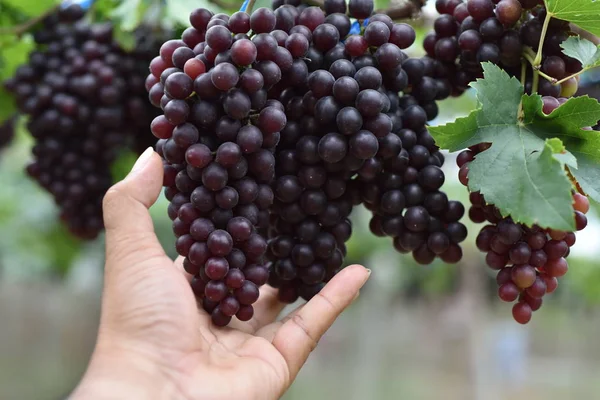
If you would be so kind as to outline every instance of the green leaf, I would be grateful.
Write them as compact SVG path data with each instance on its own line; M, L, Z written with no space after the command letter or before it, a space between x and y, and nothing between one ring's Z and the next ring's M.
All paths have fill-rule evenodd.
M115 41L119 44L122 49L129 52L134 50L136 45L136 39L135 34L131 31L127 31L120 29L114 29L114 37Z
M600 65L600 48L587 39L576 36L572 36L560 44L563 49L563 53L568 56L576 59L580 61L584 69L588 69Z
M121 4L112 11L111 16L116 19L120 22L119 27L124 31L132 31L139 26L142 20L143 16L143 5L142 0L123 0Z
M31 17L37 17L48 11L60 3L60 0L3 0L3 3Z
M570 166L577 169L577 160L573 154L567 151L564 145L560 139L556 138L546 139L546 145L550 147L555 159L556 159L563 164Z
M600 105L596 99L590 98L586 95L570 99L546 117L540 110L536 122L535 131L541 137L560 137L565 147L577 160L577 166L569 165L569 170L585 192L594 200L600 201L600 132L591 130L584 130L580 128L595 125L600 118Z
M583 29L595 35L600 35L600 1L594 0L545 0L547 12L555 18L567 21L573 23Z
M207 8L216 13L221 11L220 8L211 3L206 0L166 0L166 18L175 24L186 26L190 25L189 18L190 13L194 10L201 7ZM236 3L233 0L232 3ZM240 6L241 2L239 2Z
M557 110L547 117L542 112L542 101L540 95L526 96L518 79L511 77L495 65L483 63L485 79L481 79L471 85L476 89L480 108L474 111L467 117L446 125L430 128L431 133L440 147L455 151L481 143L493 143L489 149L478 154L469 167L469 190L480 191L485 197L487 202L495 205L503 214L528 225L536 224L562 230L574 230L571 201L571 185L563 165L567 162L576 166L574 158L562 156L564 149L558 142L545 140L575 130L580 131L581 127L590 125L588 111L600 120L600 109L573 111L571 105L562 110ZM548 126L554 126L551 132L559 134L549 136L542 131Z
M0 82L14 75L14 73L19 66L27 61L30 53L33 49L35 45L33 41L29 38L25 38L17 41L16 36L13 41L6 44L0 48Z
M389 7L391 1L389 0L375 0L374 2L374 6L376 10L378 10L385 9Z
M584 152L575 152L572 153L578 158L578 169L570 169L571 174L572 174L585 193L595 201L600 202L600 172L599 163L600 161L597 156L592 156Z
M18 66L26 62L30 52L34 46L33 41L28 38L16 41L16 37L13 42L0 48L0 82L14 75ZM0 85L0 123L12 116L17 110L13 96L9 93Z

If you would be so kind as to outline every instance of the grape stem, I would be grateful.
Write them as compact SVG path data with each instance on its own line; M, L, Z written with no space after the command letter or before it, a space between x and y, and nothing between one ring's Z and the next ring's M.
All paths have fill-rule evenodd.
M409 18L413 16L419 12L421 8L426 4L426 0L400 0L398 3L391 7L385 9L381 9L375 10L375 13L379 13L388 15L394 20L398 19ZM311 5L321 7L319 8L324 8L324 0L308 0L307 3Z
M525 86L526 81L526 77L527 63L524 61L522 61L521 70L521 85L524 86Z
M538 71L539 75L543 77L555 85L558 84L558 83L557 79L550 76L541 71Z
M551 19L552 17L551 13L547 12L543 25L537 52L536 56L534 60L534 67L538 67L539 69L539 64L540 66L542 60L543 46L547 32L548 27Z
M588 69L582 69L582 70L566 77L560 80L559 80L555 83L556 85L561 84L568 80L577 76L586 71Z
M246 13L251 14L256 1L257 0L249 0L248 5L246 11Z
M537 52L536 56L532 64L533 68L533 72L532 93L536 93L538 89L540 72L540 66L542 59L543 46L547 32L548 27L551 19L551 14L548 12L545 17L543 25Z
M529 53L532 53L531 49L526 48L522 54L525 59L531 64L534 71L534 80L536 74L543 77L555 85L559 85L570 79L575 77L588 70L584 68L580 71L563 78L559 80L548 75L543 72L535 67L533 56Z
M56 6L51 8L45 12L40 15L30 19L23 23L12 27L4 28L0 28L0 35L5 34L14 34L18 36L22 35L28 31L34 26L56 11L61 5Z

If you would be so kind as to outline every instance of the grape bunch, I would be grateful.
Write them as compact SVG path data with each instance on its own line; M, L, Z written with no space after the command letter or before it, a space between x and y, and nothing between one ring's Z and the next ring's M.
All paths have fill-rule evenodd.
M372 15L373 2L363 0L346 2L327 0L324 9L294 3L275 4L275 11L262 7L249 14L239 11L230 16L199 9L190 14L190 25L178 39L165 42L151 65L146 83L151 103L163 111L152 123L151 130L158 139L157 150L164 160L164 185L178 253L185 257L184 268L194 276L191 286L216 325L227 325L234 316L243 321L251 319L261 285L267 283L279 289L279 299L285 302L312 298L342 267L352 229L349 217L355 205L364 204L374 213L373 232L393 237L399 251L411 252L420 263L430 262L438 255L448 262L457 262L463 256L458 244L466 235L466 228L458 222L465 208L439 191L445 177L440 168L445 160L426 129L426 123L437 115L436 101L450 96L451 84L435 77L435 60L412 60L402 51L414 43L415 33L410 25L394 23L388 15ZM350 16L363 20L370 17L362 33L350 35Z
M470 0L466 2L459 0L436 0L436 7L441 16L437 18L434 24L434 30L425 37L423 45L429 56L443 63L445 78L451 82L455 93L460 94L467 88L469 83L482 76L481 62L490 62L500 66L511 75L521 78L522 54L524 49L533 52L537 52L542 32L543 23L546 17L546 12L543 0ZM579 61L563 54L560 44L570 36L570 30L567 22L551 18L543 47L543 56L541 71L558 81L581 70L582 66ZM555 85L547 79L540 80L537 92L543 96L570 97L576 92L578 83L574 77L559 85ZM532 69L528 68L526 76L526 92L531 94L532 84Z
M267 243L265 233L269 225L269 211L275 195L270 187L275 175L275 149L287 120L283 105L275 98L268 99L268 94L282 78L282 70L290 69L297 59L270 34L277 22L274 13L267 9L256 10L251 16L244 12L235 13L230 17L199 8L190 15L191 27L184 31L182 39L166 41L150 65L151 73L148 77L150 101L164 111L152 121L151 130L158 139L157 150L164 159L164 178L165 194L171 202L168 209L177 239L176 246L178 253L185 257L184 269L195 276L192 282L193 291L203 299L203 306L216 325L227 325L234 315L244 322L253 316L253 303L258 299L260 286L266 283L269 272L265 258ZM256 34L251 38L245 34L251 29Z
M125 146L141 147L150 144L148 126L156 112L147 102L144 86L147 64L157 49L141 42L134 52L126 53L113 39L113 30L110 23L92 24L83 19L84 13L79 5L75 4L57 11L45 18L40 29L35 32L34 37L37 47L29 56L29 62L18 67L14 76L3 84L14 96L20 112L29 117L27 127L35 141L32 151L35 160L27 167L27 172L52 194L61 211L60 218L75 236L86 239L94 239L103 228L101 202L112 181L110 165Z
M13 115L0 124L0 150L9 145L15 136L15 132L16 124L18 117L17 115Z
M522 324L528 323L532 316L532 312L536 311L542 306L542 298L545 294L554 292L558 286L558 279L566 274L568 270L567 258L576 240L575 233L542 228L536 225L531 227L515 222L509 217L503 217L495 206L486 202L484 196L477 192L471 192L470 200L469 218L476 223L488 223L481 230L476 239L476 247L486 254L486 264L493 270L497 270L498 295L500 299L506 302L518 301L513 306L512 313L515 320ZM485 143L473 147L460 153L457 158L459 169L459 179L463 185L467 186L468 180L469 163L475 159L478 153L490 147ZM587 225L586 214L590 207L589 198L579 193L573 193L574 218L577 231L583 230ZM549 113L560 105L559 99L544 97L544 112ZM560 99L563 103L567 99Z

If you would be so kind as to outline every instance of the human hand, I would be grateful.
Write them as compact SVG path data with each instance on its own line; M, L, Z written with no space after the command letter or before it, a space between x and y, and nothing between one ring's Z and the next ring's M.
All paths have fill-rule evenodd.
M148 209L156 200L161 190L163 169L160 157L150 149L141 156L128 176L109 190L104 199L104 216L106 228L106 256L105 279L100 326L96 347L86 374L73 394L72 399L245 399L278 399L291 384L321 337L345 308L351 304L368 278L370 271L359 265L348 266L333 278L318 295L279 321L275 321L284 305L278 301L275 289L263 285L259 300L254 304L255 312L253 319L245 323L235 319L226 328L213 326L209 315L197 303L189 283L191 277L183 270L181 258L174 262L167 257L157 239Z

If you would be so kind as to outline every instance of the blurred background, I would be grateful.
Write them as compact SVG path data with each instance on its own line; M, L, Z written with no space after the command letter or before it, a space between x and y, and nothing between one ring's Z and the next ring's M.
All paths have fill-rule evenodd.
M536 399L596 398L600 387L600 342L596 339L600 326L600 264L600 208L596 203L589 215L590 224L579 236L569 258L570 270L555 293L544 298L545 304L528 325L520 326L511 318L511 306L497 299L495 277L473 243L479 227L469 224L470 234L463 246L465 255L461 263L452 266L439 262L424 267L395 252L389 239L376 238L369 233L367 211L359 207L353 214L354 234L349 244L347 264L361 263L372 269L372 276L360 297L327 334L284 399L289 400L429 399L498 400L518 398ZM23 168L30 157L31 139L20 123L14 142L0 154L0 399L64 399L77 383L83 373L93 348L98 322L102 279L104 238L87 243L74 240L58 222L56 209L50 196L25 175ZM169 254L175 257L171 223L166 213L167 201L162 197L151 210L157 233ZM431 124L438 124L466 114L475 107L473 93L441 103L441 115ZM453 155L448 155L445 167L446 179L445 189L450 197L468 203L468 193L459 183ZM414 25L422 37L427 31L436 11L430 3ZM422 52L418 44L409 50L414 56ZM118 167L125 173L131 164L126 162Z

